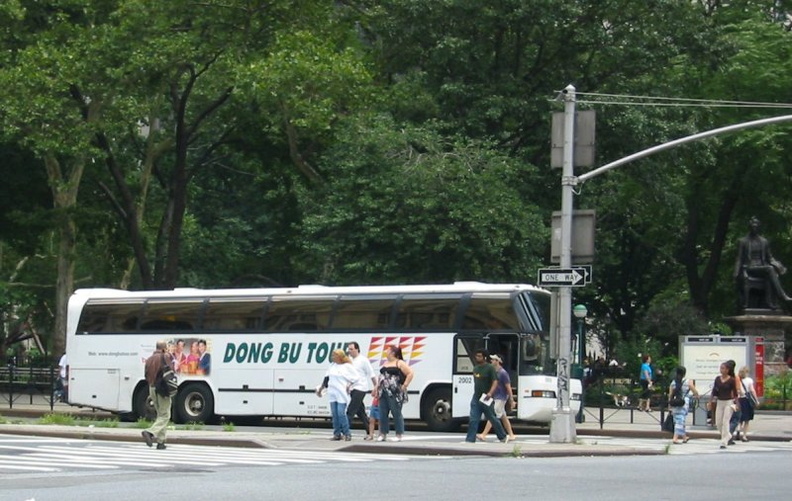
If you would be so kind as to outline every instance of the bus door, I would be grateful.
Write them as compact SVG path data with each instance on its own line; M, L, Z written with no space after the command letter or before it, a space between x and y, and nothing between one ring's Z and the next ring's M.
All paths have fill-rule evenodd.
M489 354L498 354L503 361L502 365L509 375L513 394L517 394L520 354L520 337L515 333L490 333L485 337L486 343L486 348Z
M459 334L454 337L454 347L453 354L454 358L452 379L453 383L452 406L452 417L457 418L469 417L470 412L470 402L474 392L473 370L474 364L473 357L476 349L485 348L485 342L481 334L469 335L471 334Z

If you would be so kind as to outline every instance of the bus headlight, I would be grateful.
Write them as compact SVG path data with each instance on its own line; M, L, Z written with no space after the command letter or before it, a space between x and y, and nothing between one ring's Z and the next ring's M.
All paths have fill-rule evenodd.
M556 392L549 390L533 390L529 393L531 398L549 398L556 399Z

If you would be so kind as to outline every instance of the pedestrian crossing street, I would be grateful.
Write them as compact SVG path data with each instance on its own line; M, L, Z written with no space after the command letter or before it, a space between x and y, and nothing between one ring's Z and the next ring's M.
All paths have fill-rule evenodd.
M179 471L198 471L232 465L265 467L287 465L333 463L366 463L376 461L410 461L410 456L387 454L348 453L331 451L303 451L169 444L166 450L150 449L141 444L100 441L80 441L52 438L16 438L8 436L0 438L0 477L15 473L50 473L74 471L143 470L170 468Z

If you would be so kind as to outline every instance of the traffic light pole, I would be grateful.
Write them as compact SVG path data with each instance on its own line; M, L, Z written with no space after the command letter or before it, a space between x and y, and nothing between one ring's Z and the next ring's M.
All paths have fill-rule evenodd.
M571 326L572 292L570 286L560 286L558 290L558 336L557 380L558 382L556 407L553 411L550 427L550 443L574 443L576 439L575 417L570 407L571 385ZM572 252L571 245L572 239L573 191L578 179L574 177L574 161L573 157L575 132L575 109L576 105L575 88L571 83L563 90L564 108L564 129L562 179L562 201L560 227L560 268L565 269L571 268Z

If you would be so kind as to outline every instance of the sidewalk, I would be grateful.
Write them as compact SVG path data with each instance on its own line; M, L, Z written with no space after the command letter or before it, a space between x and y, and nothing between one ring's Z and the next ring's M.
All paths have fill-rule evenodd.
M282 431L274 428L264 428L260 431L189 430L181 429L169 430L167 443L178 444L254 447L308 451L332 451L401 454L411 455L549 457L634 455L662 455L667 453L670 435L660 431L660 412L647 413L627 410L605 409L603 427L590 415L586 416L587 422L577 425L577 443L561 444L549 443L548 434L518 435L517 441L501 444L492 435L489 442L464 443L464 433L433 434L429 432L406 434L402 442L368 442L362 440L362 430L353 430L354 439L350 442L329 440L333 432L326 428L291 429ZM13 417L36 418L51 412L49 404L42 400L31 405L27 402L15 402L13 409L0 407L0 415L10 424L0 424L0 434L15 434L82 439L142 442L139 427L104 428L100 426L72 426L13 423ZM792 413L759 411L751 426L751 441L792 442ZM109 413L78 408L57 403L53 412L72 415L87 419L107 419L113 416ZM718 439L716 430L704 426L688 426L688 432L692 439ZM619 437L619 440L606 440L601 437Z

